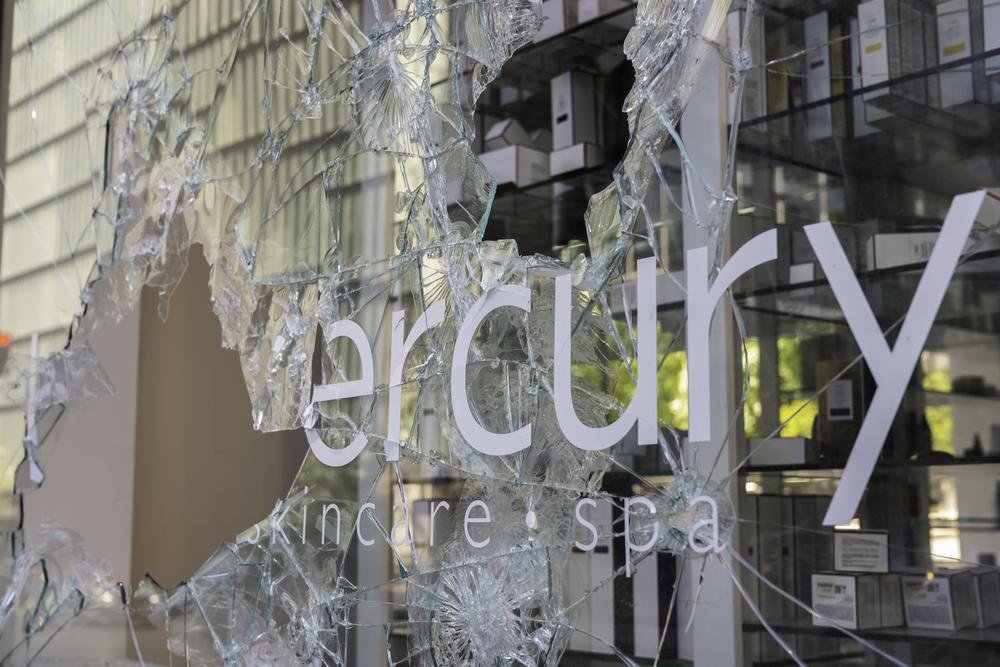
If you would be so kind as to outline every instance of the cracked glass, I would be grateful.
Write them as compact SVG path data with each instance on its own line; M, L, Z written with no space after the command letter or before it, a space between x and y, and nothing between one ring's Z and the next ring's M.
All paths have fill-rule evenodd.
M10 70L0 291L0 327L11 337L3 378L3 601L0 605L0 664L26 665L78 659L102 627L121 630L123 660L145 664L335 665L944 664L991 661L1000 651L1000 573L996 566L1000 456L997 270L1000 194L993 134L1000 101L1000 7L980 0L765 3L716 0L473 0L440 4L406 0L92 1L16 0L8 12ZM87 339L135 310L143 286L157 290L163 320L195 244L202 247L223 345L238 355L247 390L246 417L258 431L303 431L310 448L286 496L175 587L163 587L151 571L134 590L70 527L47 520L26 544L22 508L45 482L49 435L115 389Z

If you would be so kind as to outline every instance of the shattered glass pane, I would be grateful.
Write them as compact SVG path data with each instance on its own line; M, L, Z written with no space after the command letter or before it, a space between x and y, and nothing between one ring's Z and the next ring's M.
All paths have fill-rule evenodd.
M998 201L995 160L983 145L996 117L990 6L959 0L939 5L873 0L861 6L697 0L583 1L473 0L452 3L310 0L56 2L17 0L13 12L0 325L13 338L2 379L4 594L0 614L1 663L21 666L69 655L98 627L120 627L127 640L122 655L143 664L543 665L692 659L701 664L857 661L933 664L911 640L960 644L973 661L995 656L997 641L981 611L989 591L1000 609L995 540L970 538L961 521L995 525L997 510L975 505L972 494L996 494L996 303ZM34 543L24 544L21 504L44 482L48 436L78 408L114 390L87 339L135 309L144 285L157 290L163 320L194 243L202 247L223 346L239 354L253 426L260 431L304 430L311 448L286 498L175 588L160 587L151 571L133 591L68 528L46 522ZM67 30L94 38L84 49L67 48ZM567 82L574 98L563 115L555 86ZM841 553L846 536L877 562ZM929 598L947 588L946 622Z

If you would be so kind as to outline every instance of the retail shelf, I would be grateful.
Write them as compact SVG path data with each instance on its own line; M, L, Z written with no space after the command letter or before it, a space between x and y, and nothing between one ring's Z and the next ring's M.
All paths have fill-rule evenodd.
M935 405L946 405L956 401L1000 401L1000 394L992 393L979 393L951 391L951 392L929 390L910 387L907 391L921 394L926 397L928 404ZM786 397L795 399L810 398L816 393L816 389L806 389L791 391L782 391L778 393Z
M876 469L925 468L930 467L1000 464L1000 455L994 455L978 457L953 457L942 452L940 456L916 458L903 460L880 460L876 465ZM835 472L843 470L847 461L838 461L810 464L769 465L757 466L748 465L740 468L739 473L743 476L756 473L775 473L815 472L826 471Z
M1000 56L1000 47L965 58L915 72L858 88L809 103L805 103L747 121L741 121L739 125L741 129L757 126L772 121L800 114L812 109L820 108L840 101L844 101L912 81L923 79L932 75L968 66L988 59L995 56ZM841 41L849 40L850 36L839 39Z
M982 629L974 628L967 628L955 631L933 630L900 627L851 631L862 639L878 641L924 643L955 646L1000 646L1000 627ZM768 622L778 634L804 634L848 638L845 634L836 628L829 627L813 626L810 619L798 621ZM743 623L744 630L754 632L766 632L764 626L758 623Z

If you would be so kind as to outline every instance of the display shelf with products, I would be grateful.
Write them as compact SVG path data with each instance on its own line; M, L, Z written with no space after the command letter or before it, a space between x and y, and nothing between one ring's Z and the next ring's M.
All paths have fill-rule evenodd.
M825 2L794 10L770 5L747 35L758 40L759 94L744 101L735 137L734 191L737 199L730 225L734 250L768 229L778 231L778 262L758 269L732 288L746 336L735 353L742 361L733 389L746 398L735 432L743 465L738 471L740 531L757 522L751 539L741 533L741 550L756 559L762 575L805 602L812 603L789 577L800 569L766 553L787 548L795 555L799 535L819 530L812 515L801 521L792 510L769 511L771 530L753 510L760 497L792 498L807 493L830 499L843 485L846 464L865 421L889 421L880 451L851 527L886 532L888 545L884 570L903 577L915 570L927 573L926 599L941 596L945 581L954 581L953 597L967 592L964 571L995 573L1000 547L1000 511L996 502L1000 468L1000 296L1000 235L987 226L979 228L953 275L928 277L928 264L955 196L1000 186L1000 91L996 83L1000 30L991 3L961 0L936 4L905 0L871 0L865 3ZM912 305L922 279L948 282L915 365L898 371L906 383L894 416L870 414L873 397L880 390L845 313L844 294L835 294L807 235L808 225L831 222L865 304L892 351L906 317L927 304ZM892 626L853 631L907 664L989 664L1000 656L998 626L931 629L969 610L928 603ZM868 662L882 660L834 628L824 627L757 592L766 621L809 664L850 662L846 654L862 650ZM786 655L748 607L743 607L744 661L756 665L790 664ZM816 602L844 614L843 621L859 622L864 609L844 607L832 589Z
M909 642L946 646L988 647L1000 652L1000 628L965 628L954 631L919 629L900 627L851 631L863 638L876 641ZM772 628L779 633L812 635L832 637L840 637L844 635L836 628L815 626L809 620L796 622L772 624ZM744 623L744 630L759 632L765 629L758 623Z
M935 4L903 0L873 0L859 11L857 3L834 1L766 4L755 17L737 2L724 22L725 45L736 49L745 38L752 67L745 73L740 121L733 126L736 97L720 85L722 133L735 132L727 258L751 239L775 229L778 259L745 273L729 290L738 318L732 345L732 390L741 411L730 436L736 448L737 507L741 541L748 532L770 544L753 546L764 577L785 577L784 588L811 604L805 581L824 568L822 506L834 493L878 387L804 228L831 221L863 297L892 350L955 195L1000 186L1000 69L1000 44L990 46L982 33L983 3ZM1000 382L1000 233L979 226L948 286L899 405L852 526L887 533L889 573L915 568L993 567L1000 556L1000 513L994 501L1000 474L998 402ZM623 104L633 72L621 49L636 13L633 5L623 5L520 49L486 90L477 109L480 137L513 118L522 128L518 145L550 155L546 169L501 164L487 239L514 238L522 255L541 253L569 261L589 249L584 215L592 197L611 184L627 135ZM691 239L690 169L676 148L662 164L669 187L644 202L654 214L665 269L683 282ZM851 664L872 652L833 629L818 627L741 576L769 622L807 664ZM1000 651L1000 630L994 629L926 630L904 626L856 631L861 637L904 657L919 643L975 661ZM621 467L605 477L628 497L650 479L673 480L664 452L621 447ZM793 664L745 605L742 618L744 664ZM749 459L751 443L778 432L801 460L770 463ZM662 331L683 332L684 290L657 303ZM671 424L684 439L687 405L671 403ZM873 72L869 60L880 50L893 53L884 73ZM496 141L476 149L485 165L497 164ZM800 554L817 569L791 573L790 554ZM748 509L762 497L809 496L812 500L767 500L769 510ZM971 35L964 44L937 42L953 38L955 19ZM894 20L864 23L878 6L896 13ZM554 154L572 147L575 162L559 163ZM972 99L946 97L968 83ZM571 101L558 113L559 95ZM569 123L560 138L557 123Z

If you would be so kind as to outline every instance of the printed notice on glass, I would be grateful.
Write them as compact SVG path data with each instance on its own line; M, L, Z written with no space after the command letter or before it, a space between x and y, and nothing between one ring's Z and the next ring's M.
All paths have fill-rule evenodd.
M851 380L841 380L828 383L826 391L827 395L827 419L830 421L842 421L854 419L853 407L853 389Z
M838 571L888 573L888 534L884 533L852 531L835 531L834 536L834 569Z

